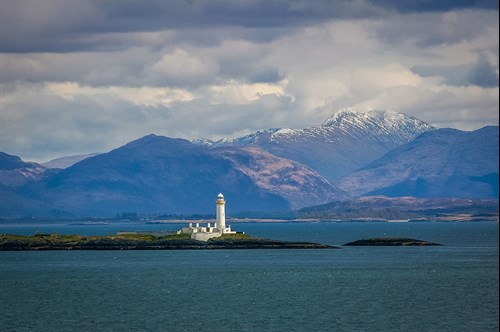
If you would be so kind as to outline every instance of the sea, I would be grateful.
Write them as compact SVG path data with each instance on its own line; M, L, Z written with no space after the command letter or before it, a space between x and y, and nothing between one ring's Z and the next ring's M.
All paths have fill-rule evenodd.
M495 222L278 222L232 223L232 228L255 236L283 240L316 242L340 246L346 242L373 237L403 236L439 243L443 246L403 247L345 247L329 250L297 250L275 249L238 250L76 251L0 252L0 331L334 331L499 331L499 224ZM50 233L98 235L113 234L119 231L166 231L178 229L182 224L129 223L112 224L0 224L0 233L21 234Z

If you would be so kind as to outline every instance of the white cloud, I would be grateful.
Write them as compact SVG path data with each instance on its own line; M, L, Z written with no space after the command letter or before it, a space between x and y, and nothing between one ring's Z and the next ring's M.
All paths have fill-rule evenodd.
M372 99L363 101L355 105L355 107L364 108L384 108L396 110L412 115L429 123L437 127L450 127L465 130L472 130L480 128L487 125L498 124L498 102L499 94L496 88L485 89L474 86L461 87L451 86L427 86L423 85L418 87L406 86L397 87L384 90Z
M207 83L213 80L218 74L219 70L219 66L214 59L195 54L184 49L177 48L172 51L162 56L159 60L152 64L147 66L144 71L149 81L155 84L186 85L198 85Z
M82 86L75 82L65 82L61 83L47 83L41 92L42 94L49 93L59 96L67 100L71 101L78 97L87 96L85 97L98 96L106 96L114 99L126 101L137 106L148 106L152 107L163 106L169 106L177 102L185 102L193 100L195 98L193 94L183 89L151 87L122 87L118 86L100 87Z
M235 81L230 81L220 85L213 85L209 87L211 98L211 103L215 104L242 105L251 103L259 99L263 96L273 94L279 96L284 95L284 87L288 81L284 80L278 84L260 83L247 84Z

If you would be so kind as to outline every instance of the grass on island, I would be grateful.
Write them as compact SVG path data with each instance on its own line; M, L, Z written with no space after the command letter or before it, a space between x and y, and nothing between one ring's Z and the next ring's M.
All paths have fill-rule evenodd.
M37 234L25 236L26 235L0 234L0 244L5 243L24 243L29 245L60 244L66 245L71 244L77 244L97 242L133 242L150 243L162 241L177 240L185 240L190 239L190 234L175 234L162 236L158 237L151 234L143 233L135 233L131 232L129 233L117 234L113 235L97 236L70 235L53 233L49 234L37 233Z
M215 237L210 239L212 241L216 241L235 240L245 240L256 239L244 233L235 233L233 234L224 234L219 237Z
M137 242L148 243L169 241L178 240L190 240L190 234L172 234L161 236L156 236L151 234L145 233L126 232L112 235L96 236L72 235L53 233L47 234L41 233L37 233L33 235L0 234L0 244L9 242L24 243L32 245L53 244L76 244L107 241L105 242ZM254 239L250 236L242 233L238 233L234 234L225 234L220 237L210 239L214 241L239 240L243 240Z
M99 247L103 248L110 247L120 248L131 247L152 247L170 245L188 245L198 241L192 240L190 234L185 234L167 233L163 234L142 232L118 232L117 234L100 236L71 235L54 233L37 233L29 236L6 234L0 234L0 248L22 248L22 250L56 248L62 249ZM239 243L244 244L250 241L263 241L263 239L258 239L243 233L237 233L233 234L224 234L219 237L211 238L208 242L214 244L227 245Z
M67 235L54 233L50 234L37 234L28 236L0 234L0 250L61 250L66 249L70 250L77 249L119 250L126 249L199 249L222 248L234 249L243 248L293 248L297 249L308 248L332 248L331 246L319 245L315 244L286 242L252 237L243 233L227 234L209 239L207 242L192 240L189 234L167 234L132 232L123 232L114 235L98 236Z

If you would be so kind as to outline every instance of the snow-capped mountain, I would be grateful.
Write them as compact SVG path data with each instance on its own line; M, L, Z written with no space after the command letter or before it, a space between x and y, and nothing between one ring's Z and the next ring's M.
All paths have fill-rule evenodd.
M434 129L431 125L415 118L398 112L383 110L375 110L365 111L345 109L336 113L321 125L303 129L276 128L259 131L243 137L232 139L226 139L215 142L212 146L236 146L245 147L254 146L259 147L277 156L293 160L308 166L329 180L335 181L368 164L399 145L409 142L422 133Z
M198 138L190 140L190 142L196 145L209 146L213 145L214 141L207 139L201 138Z
M251 134L236 138L224 138L218 141L212 143L211 145L216 146L237 146L241 147L252 146L256 146L260 144L265 144L269 140L270 140L274 133L280 130L279 128L269 128L271 129L261 130L257 131Z
M368 133L371 134L373 139L377 139L392 144L403 144L412 140L421 133L435 128L420 120L402 113L385 110L371 110L366 112L347 109L338 112L325 121L321 126L328 128L337 128L345 131L356 137L360 138Z
M283 211L366 195L433 197L498 198L498 126L468 132L452 129L436 129L421 121L403 114L387 111L374 111L364 112L345 110L333 115L321 125L304 129L268 129L237 139L228 139L216 142L204 141L190 142L186 140L150 135L131 142L110 152L87 158L65 169L49 169L39 164L26 162L15 156L0 153L0 217L39 216L78 216L85 215L108 216L127 211L150 213L211 213L213 206L209 196L221 191L231 198L231 212L256 212Z

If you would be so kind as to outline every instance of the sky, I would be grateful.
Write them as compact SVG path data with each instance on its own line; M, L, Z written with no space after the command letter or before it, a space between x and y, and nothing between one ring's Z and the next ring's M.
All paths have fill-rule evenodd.
M499 123L499 12L497 0L473 1L445 0L192 0L0 0L0 151L19 156L24 160L41 162L64 156L96 152L105 152L151 133L170 137L220 139L226 137L237 137L267 128L303 128L318 125L340 109L386 109L408 114L435 126L471 130Z

